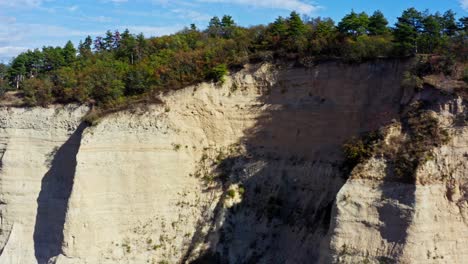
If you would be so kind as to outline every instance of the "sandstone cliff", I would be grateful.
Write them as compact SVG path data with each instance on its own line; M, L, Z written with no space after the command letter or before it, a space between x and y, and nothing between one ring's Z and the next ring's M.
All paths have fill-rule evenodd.
M75 106L25 109L0 107L0 263L191 263L362 263L396 262L409 263L462 263L468 253L467 198L467 130L464 123L455 122L466 114L466 102L455 96L414 94L402 90L400 83L406 67L405 62L387 60L357 65L346 65L334 62L324 63L308 69L273 65L247 66L218 85L205 83L162 96L163 104L146 106L109 115L90 128L80 121L89 109ZM376 155L350 172L345 169L341 146L347 140L364 132L387 127L387 138L394 134L404 137L405 131L398 126L403 107L418 96L434 98L430 103L432 114L449 130L450 142L431 150L431 159L417 170L417 180L413 183L388 180L388 161Z

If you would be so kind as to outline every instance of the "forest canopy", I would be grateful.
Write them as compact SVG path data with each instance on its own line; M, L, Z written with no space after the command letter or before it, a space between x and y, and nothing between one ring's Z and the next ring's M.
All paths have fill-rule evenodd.
M70 40L64 47L45 47L21 53L7 65L0 63L0 95L6 90L18 90L23 93L25 104L46 106L51 103L67 103L71 102L90 103L106 108L112 107L134 98L141 98L165 90L177 89L206 80L221 82L228 69L252 62L285 59L293 59L304 66L320 60L338 59L350 62L359 62L375 58L406 57L418 54L440 54L452 60L467 61L468 17L463 17L457 20L454 12L434 13L409 8L402 13L395 25L390 26L383 13L378 10L372 14L351 12L347 14L337 23L329 18L302 17L294 11L288 17L279 17L268 25L245 27L238 26L231 16L213 17L204 31L192 25L170 36L147 38L142 34L135 35L128 31L107 31L104 36L99 36L93 39L89 36L82 40L76 48Z

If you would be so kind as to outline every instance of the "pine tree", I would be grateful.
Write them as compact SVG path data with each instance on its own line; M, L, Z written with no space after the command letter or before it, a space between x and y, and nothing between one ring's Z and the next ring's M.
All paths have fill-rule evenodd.
M383 35L390 31L389 30L387 26L388 25L388 21L387 20L381 11L375 11L371 17L369 17L369 23L368 30L370 35Z
M78 48L80 56L83 57L87 57L91 55L92 53L91 47L93 43L91 36L88 35L85 39L83 43L83 41L80 41Z
M349 34L355 36L357 36L365 34L368 32L369 23L369 19L368 15L364 12L358 14L352 10L350 14L348 14L339 22L338 27L339 31L345 34Z
M407 55L410 53L418 53L418 47L417 42L419 34L422 29L422 14L414 8L409 8L403 12L402 16L398 17L398 21L396 24L394 34L395 40L400 47L402 55Z
M455 35L455 34L458 29L458 28L455 17L456 14L451 10L448 10L443 14L441 23L443 28L443 33L448 36L452 36Z
M222 24L219 18L220 17L215 16L210 20L209 25L207 29L208 34L212 37L217 37L221 35L222 29Z
M68 41L64 47L63 50L63 54L65 62L65 65L69 65L73 63L75 61L76 57L77 50L75 48L72 42L70 41Z
M293 11L293 13L292 11L288 20L289 26L288 31L288 35L292 37L301 37L305 34L306 30L306 28L302 20L297 12Z

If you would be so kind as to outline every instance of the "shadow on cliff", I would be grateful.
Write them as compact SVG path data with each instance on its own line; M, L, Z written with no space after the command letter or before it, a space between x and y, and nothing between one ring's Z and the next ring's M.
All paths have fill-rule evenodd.
M255 126L247 130L240 144L246 147L246 153L222 161L216 169L225 192L215 210L215 216L201 221L199 230L194 236L188 252L181 262L185 263L198 243L203 242L210 244L210 250L191 263L318 263L320 255L320 244L330 228L332 210L336 195L347 179L347 170L343 169L343 159L341 149L343 142L362 133L376 129L398 117L403 92L400 87L401 79L404 68L399 61L377 61L372 63L351 66L333 62L322 64L310 69L293 67L280 70L277 82L271 87L267 82L259 88L262 94L259 107L268 106L263 115L257 118ZM243 187L242 202L224 210L227 189L234 183ZM212 229L206 237L202 237L204 222L210 222Z
M74 181L75 171L77 162L76 157L79 150L82 134L87 125L82 122L70 137L56 152L50 155L54 157L51 161L51 166L49 170L42 179L41 191L37 200L38 206L34 233L33 237L35 250L35 255L39 264L47 263L49 259L60 254L63 240L63 231L67 209L69 198L71 194Z

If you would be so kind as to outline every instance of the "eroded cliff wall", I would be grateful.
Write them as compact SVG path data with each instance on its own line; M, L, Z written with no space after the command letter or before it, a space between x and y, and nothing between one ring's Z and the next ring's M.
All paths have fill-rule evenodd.
M78 148L80 139L74 135L80 125L80 120L87 111L86 107L68 106L64 107L36 108L30 109L8 108L0 108L0 236L0 246L1 252L0 263L22 264L27 263L36 263L38 259L43 259L43 255L59 254L61 245L60 237L62 233L69 193L71 189L74 166L74 153Z
M463 223L463 214L458 214L457 208L463 208L464 180L450 180L453 195L446 196L447 180L424 185L383 185L385 162L375 159L367 164L367 178L352 177L348 181L341 148L343 142L360 133L377 129L399 119L401 104L407 102L410 94L403 92L400 83L407 63L387 60L355 65L328 62L307 69L288 66L250 65L217 85L204 83L162 96L164 104L146 106L109 115L92 128L80 123L80 119L88 110L84 107L59 107L26 109L2 108L0 118L0 200L2 263L180 263L308 263L364 260L375 261L382 257L403 261L409 259L427 257L426 249L416 247L431 236L432 241L442 240L456 248L463 244L463 231L451 245L450 234L439 222ZM466 134L458 131L451 143L441 148L435 159L421 170L433 175L451 168L462 161ZM455 179L462 179L466 173L466 165L460 165ZM464 254L445 258L460 263ZM431 257L445 255L444 251L431 251ZM442 116L451 116L453 111L437 111ZM441 230L428 230L427 222ZM434 219L430 207L439 210ZM451 102L439 107L453 109ZM400 219L407 211L410 220ZM427 202L428 195L440 197ZM433 242L430 246L443 247Z

